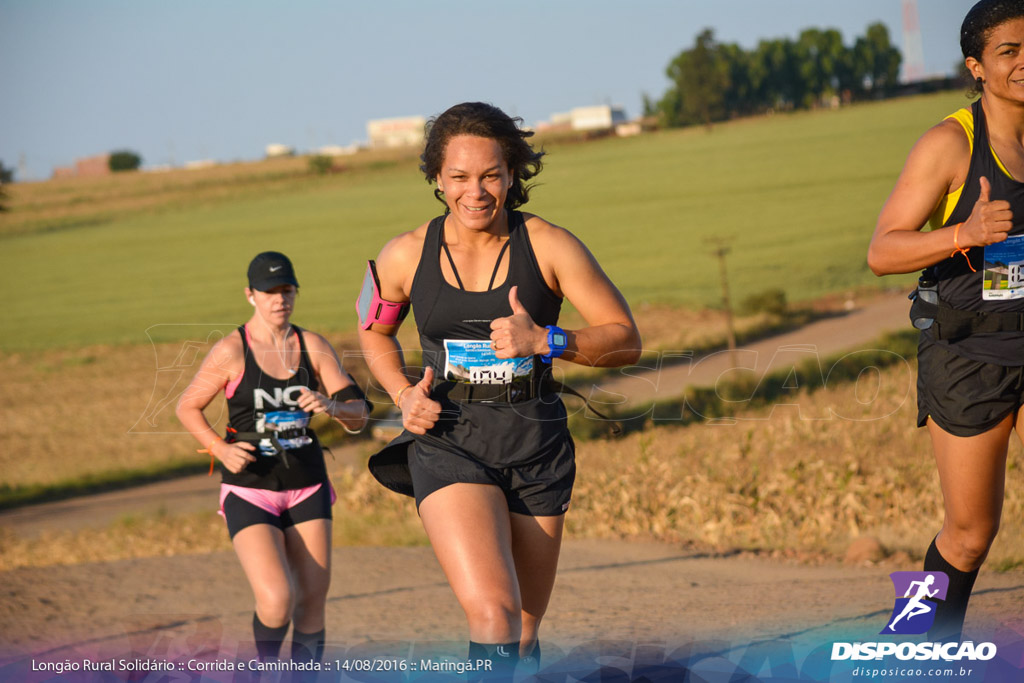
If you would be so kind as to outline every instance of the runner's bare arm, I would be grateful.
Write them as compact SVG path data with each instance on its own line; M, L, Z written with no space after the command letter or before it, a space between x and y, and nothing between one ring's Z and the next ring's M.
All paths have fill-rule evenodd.
M586 246L570 232L532 216L531 221L539 221L530 233L545 278L554 291L561 294L573 304L587 323L587 327L576 330L566 330L568 345L561 358L574 363L598 367L616 367L636 362L641 353L642 343L639 331L623 296L607 276ZM542 347L538 352L542 354L549 352L545 334Z
M411 288L426 232L426 224L417 229L395 237L386 244L376 259L377 272L380 281L381 297L394 303L409 302ZM404 372L404 357L396 335L402 323L392 325L374 323L368 330L359 329L359 339L368 367L381 387L397 402L397 394L410 384Z
M302 392L299 399L299 407L306 412L315 413L326 413L343 425L349 431L358 431L364 427L368 418L366 403L361 399L352 399L340 402L329 397L335 393L355 383L344 370L333 346L322 335L306 331L305 338L307 348L315 374L324 393L313 390Z
M204 359L200 368L180 398L176 408L176 414L179 420L198 442L206 448L232 472L240 472L250 462L255 461L255 457L247 451L256 450L252 444L242 442L231 444L226 443L207 421L203 411L216 395L223 390L230 381L241 374L244 368L243 352L239 334L233 333L216 343Z
M950 256L955 250L953 228L921 232L943 197L961 186L966 179L970 158L970 146L963 128L955 120L946 120L927 131L912 149L894 189L882 210L868 252L868 265L876 275L913 272L930 266ZM964 248L1000 241L994 234L993 220L1006 220L1003 214L988 216L987 213L1010 209L1007 202L979 202L969 220L962 224L955 243Z

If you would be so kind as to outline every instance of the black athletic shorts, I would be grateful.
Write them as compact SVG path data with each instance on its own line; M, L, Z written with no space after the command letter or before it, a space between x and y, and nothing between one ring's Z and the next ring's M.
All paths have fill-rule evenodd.
M567 433L565 438L547 453L524 464L501 467L491 467L473 458L431 446L418 440L409 447L409 466L417 508L425 498L435 491L455 483L474 483L498 486L505 495L510 512L531 516L556 516L564 514L569 506L576 473L574 442Z
M918 427L924 427L929 417L942 429L957 436L966 437L978 435L993 428L1007 416L1018 410L1024 403L1024 366L1002 366L964 358L922 337L918 352Z
M332 519L332 500L331 489L328 484L324 484L314 493L292 507L281 510L280 515L276 515L240 497L234 493L228 493L223 502L222 508L230 537L233 538L241 529L258 524L268 524L282 530L300 523L316 519Z

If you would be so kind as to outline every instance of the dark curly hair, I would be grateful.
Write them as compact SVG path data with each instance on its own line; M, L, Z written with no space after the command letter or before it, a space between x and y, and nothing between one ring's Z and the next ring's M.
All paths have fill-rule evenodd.
M1014 19L1024 17L1024 2L1020 0L981 0L970 9L963 22L960 33L960 44L964 58L972 57L981 62L982 53L993 29L1005 22ZM974 82L973 94L980 94L983 89L983 82L978 78Z
M513 176L512 184L506 196L505 208L515 209L527 203L532 185L527 185L527 181L541 172L543 151L535 151L527 140L534 132L520 129L523 119L510 117L498 108L490 104L478 102L467 102L453 106L427 123L426 140L420 167L428 183L434 182L440 173L447 144L452 137L460 135L471 135L495 140L502 149L503 156ZM435 188L434 193L436 198L447 206L440 189Z

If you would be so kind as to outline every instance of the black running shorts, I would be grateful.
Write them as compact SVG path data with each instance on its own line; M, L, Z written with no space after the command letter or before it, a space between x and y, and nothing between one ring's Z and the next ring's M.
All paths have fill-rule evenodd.
M564 440L544 454L524 464L501 467L492 467L465 455L441 449L418 440L409 448L409 465L417 508L426 497L438 490L454 483L472 483L498 486L505 495L510 512L531 516L556 516L564 514L569 506L576 472L574 442L567 433Z
M942 429L957 436L966 437L978 435L993 428L1007 416L1018 410L1024 403L1024 366L1003 366L967 359L950 352L947 348L922 338L918 349L918 427L924 427L929 417Z
M279 516L243 499L234 493L230 493L224 498L223 512L231 539L244 528L258 524L268 524L282 530L300 523L316 519L332 519L331 488L325 483L316 492L292 507L283 510Z

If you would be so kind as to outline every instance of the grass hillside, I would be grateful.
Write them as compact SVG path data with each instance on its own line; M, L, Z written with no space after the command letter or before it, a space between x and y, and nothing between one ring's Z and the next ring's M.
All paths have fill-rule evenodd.
M441 211L410 155L354 158L340 172L323 176L308 174L301 159L152 175L136 174L98 180L74 179L11 186L11 211L0 217L0 242L8 264L0 273L0 285L9 295L6 323L0 331L0 350L13 350L187 339L198 325L235 323L249 314L241 291L247 262L258 251L277 248L292 256L303 286L296 321L319 330L348 330L354 322L353 303L366 258L374 256L388 238L423 222ZM719 300L718 264L709 254L708 238L730 237L729 271L735 299L769 288L782 288L793 301L879 282L865 266L865 252L877 215L913 142L925 129L967 101L961 93L946 93L825 111L797 113L739 121L714 127L667 131L626 139L606 139L582 144L552 143L529 209L574 231L585 241L633 305L714 306Z

